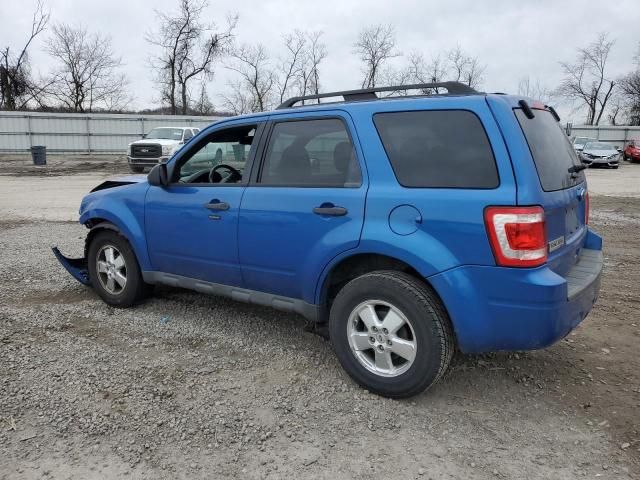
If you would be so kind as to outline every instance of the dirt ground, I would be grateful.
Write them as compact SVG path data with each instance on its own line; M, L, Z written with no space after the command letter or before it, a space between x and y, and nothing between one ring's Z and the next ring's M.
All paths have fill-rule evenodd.
M92 291L76 283L57 263L47 247L54 243L70 254L80 254L86 229L72 222L50 220L76 218L80 195L103 177L127 171L121 159L86 159L86 168L64 158L48 167L56 173L0 157L0 447L0 479L63 478L358 478L507 479L640 478L640 197L640 165L623 164L619 170L588 171L592 225L605 239L605 267L601 296L589 317L563 341L542 351L456 357L448 375L432 391L405 401L384 400L360 389L343 373L327 342L305 330L301 317L176 289L158 288L154 297L134 309L115 310L102 303ZM52 218L37 211L48 204ZM8 197L20 196L20 206Z

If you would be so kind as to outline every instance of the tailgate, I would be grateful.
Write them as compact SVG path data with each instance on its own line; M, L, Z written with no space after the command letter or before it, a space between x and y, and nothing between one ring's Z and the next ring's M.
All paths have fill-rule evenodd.
M536 192L537 201L545 210L546 229L549 255L548 264L550 268L564 277L575 264L583 246L587 231L588 198L586 181L582 165L566 135L550 112L542 108L533 110L534 118L528 117L522 109L515 108L514 112L525 136L535 167L541 189Z

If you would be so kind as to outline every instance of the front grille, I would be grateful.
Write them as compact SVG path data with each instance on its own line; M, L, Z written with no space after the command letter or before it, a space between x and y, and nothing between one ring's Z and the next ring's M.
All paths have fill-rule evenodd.
M131 156L138 158L159 158L162 153L162 146L158 144L136 144L132 146Z

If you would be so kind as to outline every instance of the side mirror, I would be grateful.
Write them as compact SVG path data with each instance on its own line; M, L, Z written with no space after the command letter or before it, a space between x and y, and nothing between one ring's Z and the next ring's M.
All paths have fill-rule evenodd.
M622 147L618 146L617 145L616 149L618 152L622 152L623 151Z
M145 134L142 134L142 137L143 139L147 137L147 136L146 132Z
M153 186L166 187L169 183L167 168L167 165L164 163L160 163L152 168L147 177L149 184Z

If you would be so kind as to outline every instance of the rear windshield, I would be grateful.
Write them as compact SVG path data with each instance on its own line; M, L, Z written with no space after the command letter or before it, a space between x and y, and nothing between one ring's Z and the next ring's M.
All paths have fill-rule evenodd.
M534 110L535 117L531 119L527 118L521 109L515 109L516 116L527 140L530 151L534 161L543 190L548 191L562 190L576 185L584 181L584 173L572 174L568 170L573 166L577 166L581 164L568 138L550 112L543 110Z
M374 122L399 183L406 187L489 189L496 188L499 184L499 178L491 146L481 122L473 112L459 110L378 113L374 115Z

